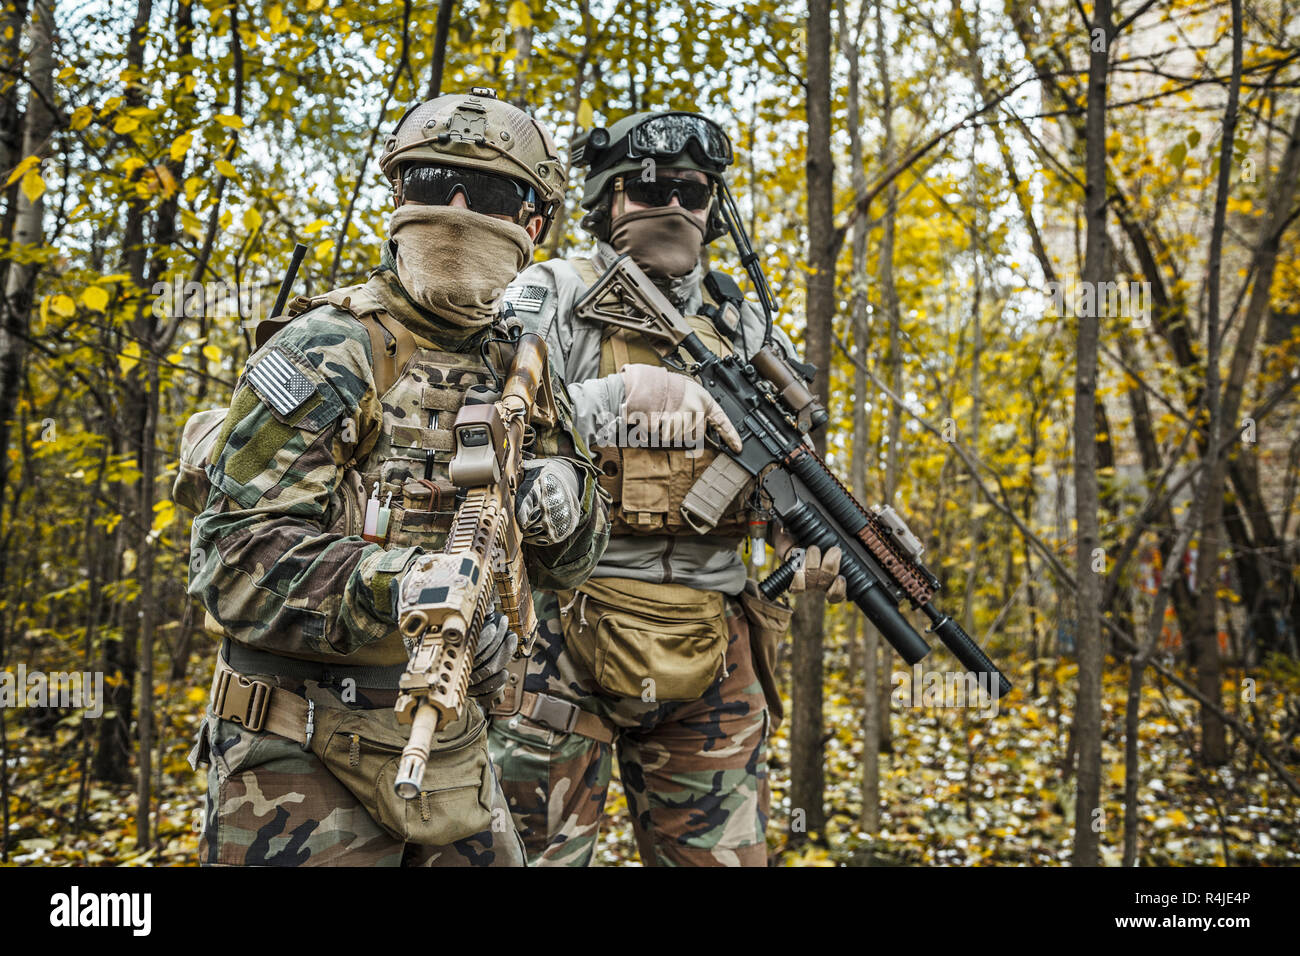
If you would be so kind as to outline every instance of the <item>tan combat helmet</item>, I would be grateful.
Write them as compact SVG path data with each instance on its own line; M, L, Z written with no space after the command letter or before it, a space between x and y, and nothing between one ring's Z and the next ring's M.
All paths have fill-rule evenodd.
M445 95L409 108L385 143L379 166L392 185L396 204L401 204L401 170L409 163L432 163L449 166L460 166L509 177L534 187L539 198L535 212L545 220L536 241L542 242L560 205L568 179L549 132L531 116L511 104L499 101L494 90L476 87L466 93Z

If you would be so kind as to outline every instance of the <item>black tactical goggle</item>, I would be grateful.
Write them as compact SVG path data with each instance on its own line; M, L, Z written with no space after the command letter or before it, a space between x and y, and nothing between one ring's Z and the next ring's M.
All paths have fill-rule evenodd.
M531 186L507 177L466 168L431 165L414 165L406 168L402 175L402 200L431 205L449 205L458 191L462 194L469 209L482 214L506 216L517 221L524 215L531 215L536 207L536 192Z
M689 151L699 162L716 166L720 169L734 162L730 140L719 125L698 114L674 112L652 116L633 128L617 143L610 143L608 131L600 128L591 130L583 151L585 156L575 156L575 162L588 161L595 173L625 158L637 159L648 156L665 160Z
M623 179L624 190L628 199L645 205L659 207L668 206L675 195L682 207L692 210L699 210L707 207L712 196L713 188L710 183L702 183L694 180L662 177L647 181L635 176L630 176Z

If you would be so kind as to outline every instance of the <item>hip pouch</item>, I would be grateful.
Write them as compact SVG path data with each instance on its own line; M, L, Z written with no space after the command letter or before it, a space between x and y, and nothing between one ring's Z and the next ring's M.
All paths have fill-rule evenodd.
M435 734L419 794L409 801L396 795L394 788L401 753L408 740L409 728L398 724L393 709L351 710L340 708L335 699L316 691L310 695L315 703L316 728L310 748L332 774L349 789L375 821L394 839L426 846L446 845L488 829L491 825L494 782L487 745L486 722L478 705L469 701L463 717Z
M651 701L686 701L700 698L718 676L724 664L729 635L724 614L724 596L719 592L699 590L676 584L657 584L622 578L589 578L579 589L558 592L565 645L587 667L599 687L608 694Z
M750 579L739 598L749 625L749 638L754 664L772 719L773 732L784 718L784 709L775 675L779 646L789 626L793 610L785 605L767 600L758 589L756 582Z

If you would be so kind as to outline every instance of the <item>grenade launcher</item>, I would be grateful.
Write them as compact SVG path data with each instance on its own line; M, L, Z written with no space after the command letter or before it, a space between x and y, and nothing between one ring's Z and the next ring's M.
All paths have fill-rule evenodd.
M683 516L701 535L711 529L736 495L752 479L759 480L776 516L801 547L840 548L848 595L910 666L920 661L932 649L899 611L904 598L931 619L931 628L967 670L999 684L999 698L1012 690L1009 681L954 619L938 610L931 600L941 584L920 561L921 544L891 507L864 509L804 439L812 429L824 426L829 417L807 387L812 375L785 358L770 340L747 362L736 355L720 357L706 347L683 317L626 254L618 258L576 306L579 318L636 331L656 343L666 357L684 349L690 361L680 369L692 375L716 400L742 437L743 450L737 454L725 446L681 505ZM769 601L787 590L802 555L787 560L759 585Z

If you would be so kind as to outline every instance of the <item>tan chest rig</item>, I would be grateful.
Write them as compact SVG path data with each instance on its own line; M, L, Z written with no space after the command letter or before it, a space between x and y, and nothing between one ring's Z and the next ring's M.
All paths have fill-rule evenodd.
M681 506L688 493L719 453L707 446L701 449L604 446L596 445L591 450L600 471L599 483L611 496L610 518L612 534L693 535L697 533L682 517ZM641 335L620 329L607 328L602 338L599 376L614 374L625 364L665 365L675 374L683 374L666 365L652 344ZM743 537L747 532L745 507L753 487L752 482L736 495L710 534L722 537ZM686 318L705 345L716 354L723 356L733 353L732 343L722 336L706 316L693 315ZM600 278L595 264L588 259L570 260L588 288ZM630 428L617 431L620 439L634 431Z
M418 546L430 551L441 550L454 517L456 488L449 480L447 469L454 451L453 424L471 386L492 385L493 377L477 353L453 353L435 349L430 342L411 333L387 311L364 285L335 290L316 299L299 298L289 310L291 316L325 302L353 315L365 327L371 341L373 376L382 407L382 422L371 451L344 470L350 487L345 504L360 501L360 515L378 486L378 501L390 507L386 535L366 538L389 549ZM431 454L433 464L428 481L425 477L426 463Z

